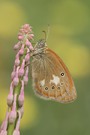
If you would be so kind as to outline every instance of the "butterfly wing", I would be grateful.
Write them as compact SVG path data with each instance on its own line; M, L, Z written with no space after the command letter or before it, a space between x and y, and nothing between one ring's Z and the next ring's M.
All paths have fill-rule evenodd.
M56 53L49 49L46 49L46 52L41 54L39 54L35 57L34 55L32 62L32 76L34 89L36 94L42 98L50 100L50 99L63 103L67 103L72 101L76 99L77 96L75 87L71 76L67 68L61 59Z

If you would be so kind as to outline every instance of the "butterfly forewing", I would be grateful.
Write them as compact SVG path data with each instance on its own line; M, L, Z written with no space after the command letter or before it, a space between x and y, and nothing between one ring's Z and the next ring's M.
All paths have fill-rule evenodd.
M35 56L33 56L32 65L32 71L33 85L35 93L42 98L50 100L48 99L50 99L63 103L67 103L72 101L76 99L77 96L74 84L71 76L67 68L59 56L51 50L47 48L45 51L45 53L42 53Z

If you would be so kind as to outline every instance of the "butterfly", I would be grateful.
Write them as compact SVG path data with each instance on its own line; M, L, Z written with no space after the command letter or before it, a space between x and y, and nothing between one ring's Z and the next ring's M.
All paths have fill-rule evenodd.
M39 96L41 98L48 100L53 100L62 103L68 103L74 101L76 99L77 95L73 80L70 74L68 69L60 57L53 51L47 47L46 40L44 39L40 39L36 44L32 53L32 78L34 90L37 96Z

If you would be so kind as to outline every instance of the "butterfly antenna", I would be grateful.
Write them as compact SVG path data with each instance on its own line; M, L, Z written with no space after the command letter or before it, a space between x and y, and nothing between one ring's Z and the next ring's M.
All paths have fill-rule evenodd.
M47 41L50 31L50 25L48 23L48 28L47 32L46 41Z
M42 32L44 33L45 37L45 41L47 41L49 35L50 29L50 25L48 25L48 30L46 34L46 31L43 30Z
M42 32L44 33L45 39L46 41L46 31L43 30Z

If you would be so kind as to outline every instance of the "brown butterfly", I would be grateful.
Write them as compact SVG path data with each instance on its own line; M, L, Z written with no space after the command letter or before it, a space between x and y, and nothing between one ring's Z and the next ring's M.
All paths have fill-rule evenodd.
M40 39L36 44L32 53L33 60L32 61L32 77L34 90L36 94L37 95L42 98L45 99L50 100L54 100L62 103L66 103L74 101L76 99L77 95L73 80L66 66L62 60L57 54L47 47L46 40L44 39Z

